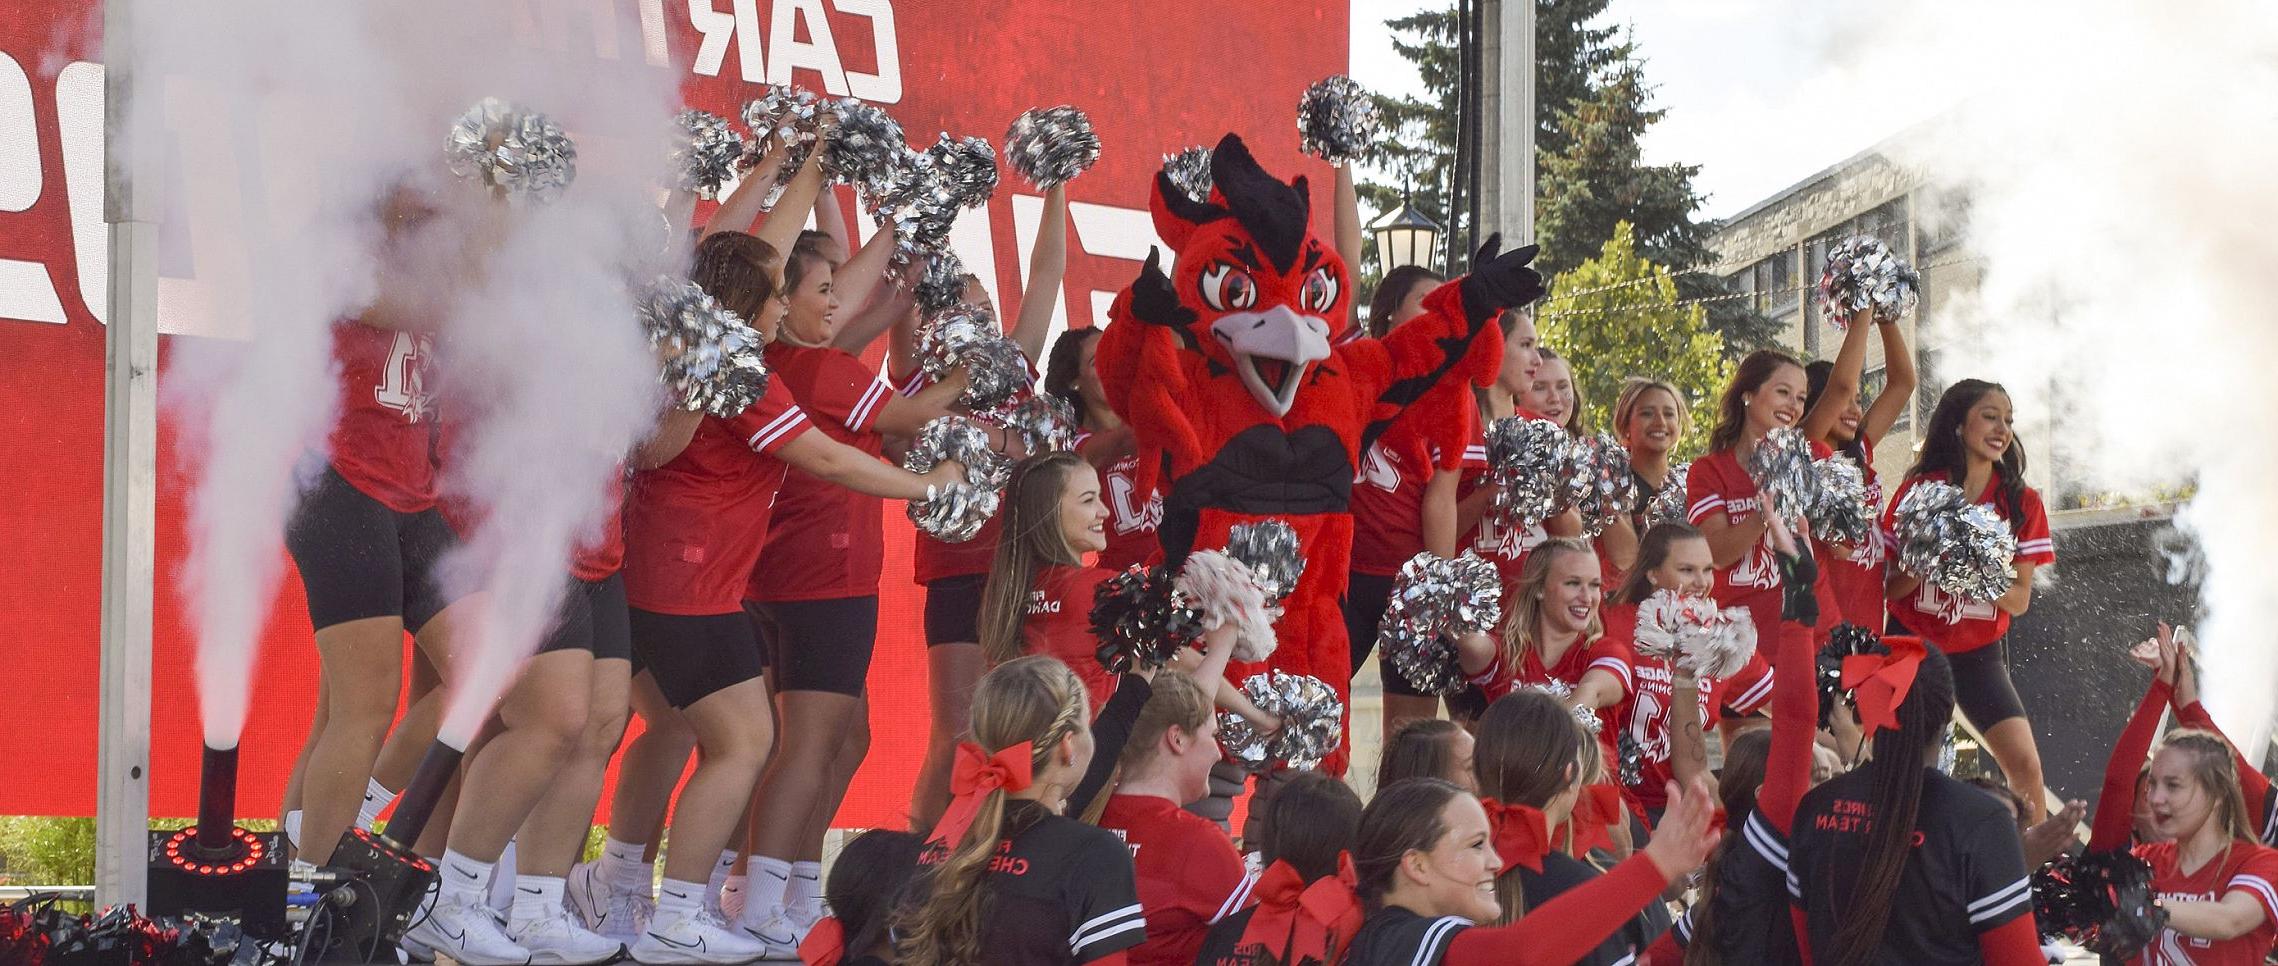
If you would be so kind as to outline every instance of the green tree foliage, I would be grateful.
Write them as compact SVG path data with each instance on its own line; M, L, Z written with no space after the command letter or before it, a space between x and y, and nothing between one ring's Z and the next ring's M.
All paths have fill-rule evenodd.
M1670 272L1642 255L1632 225L1621 220L1597 255L1556 276L1551 295L1538 311L1538 327L1545 343L1569 360L1585 410L1586 426L1611 432L1613 408L1623 381L1632 376L1660 379L1679 387L1692 414L1692 429L1678 447L1678 459L1701 452L1714 417L1715 396L1729 375L1723 340L1707 327L1703 307L1674 305L1679 289Z

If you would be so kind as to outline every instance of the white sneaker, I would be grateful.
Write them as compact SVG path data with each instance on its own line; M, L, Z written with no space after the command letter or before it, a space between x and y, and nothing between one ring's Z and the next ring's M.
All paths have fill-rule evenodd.
M632 947L630 953L635 962L645 964L737 964L754 962L769 950L765 944L728 927L725 923L700 908L694 912L671 921L653 924Z
M430 963L436 960L435 950L418 941L413 934L432 914L437 901L439 886L437 881L430 880L411 920L411 926L397 942L397 947L405 962L418 963Z
M531 953L507 936L496 916L488 907L483 896L478 895L470 899L441 899L429 913L406 933L407 945L413 944L467 966L523 966L531 961Z
M589 966L614 961L624 954L624 943L604 937L580 925L570 912L562 910L549 917L522 923L509 923L508 934L512 940L529 950L531 963L540 966Z
M806 930L801 929L779 910L757 925L746 923L742 924L743 931L756 938L767 947L762 958L770 961L799 960L798 947L805 937Z
M612 892L607 881L598 874L598 862L577 863L566 877L563 901L564 907L574 915L589 929L598 929L603 917L607 901Z

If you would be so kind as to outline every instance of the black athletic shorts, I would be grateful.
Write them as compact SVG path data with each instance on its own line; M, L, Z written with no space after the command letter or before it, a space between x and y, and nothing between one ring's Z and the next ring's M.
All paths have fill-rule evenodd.
M1351 572L1343 605L1343 613L1348 634L1352 673L1356 674L1375 646L1380 622L1387 607L1395 577ZM1379 661L1380 673L1384 693L1409 696L1422 696L1421 692L1387 662Z
M987 579L985 573L941 578L925 585L924 628L926 642L929 647L949 643L978 643L978 617L983 589Z
M879 597L862 597L803 601L745 602L745 607L755 620L766 660L777 693L792 691L828 692L858 697L863 694L877 634Z
M571 580L562 603L560 620L540 645L538 653L579 648L591 652L595 659L631 659L631 636L629 612L621 574L613 574L599 581Z
M301 577L313 628L319 630L349 621L388 616L398 616L414 634L452 602L435 579L436 565L457 539L437 509L401 514L362 492L328 465L322 477L302 498L286 529L286 544Z
M1965 653L1948 655L1954 681L1957 705L1973 726L1982 733L2011 718L2026 717L2026 710L2009 674L2006 638Z
M633 651L641 667L649 671L669 705L682 711L714 693L764 675L762 656L755 628L749 615L741 612L697 616L667 615L630 607L629 612Z

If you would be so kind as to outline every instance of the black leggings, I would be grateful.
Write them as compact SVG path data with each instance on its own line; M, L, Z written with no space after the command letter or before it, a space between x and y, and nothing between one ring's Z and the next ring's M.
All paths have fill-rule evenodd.
M821 600L745 603L746 608L756 621L767 662L778 692L799 691L827 692L859 697L863 694L877 634L879 599L875 596Z
M634 653L640 666L650 672L669 705L682 711L714 693L762 676L764 669L756 629L746 613L689 616L660 614L635 608L629 611Z
M1350 649L1352 673L1356 674L1375 646L1379 628L1395 578L1354 572L1350 576L1343 609ZM1422 692L1401 675L1388 661L1379 661L1379 667L1384 693L1408 696L1423 696Z
M301 577L313 628L319 630L350 621L387 616L401 617L406 629L416 633L452 601L435 579L435 567L457 540L437 509L401 514L361 491L329 466L314 486L304 494L286 529L286 544Z
M1964 653L1948 655L1954 681L1957 705L1973 726L1983 733L2009 719L2026 717L2026 710L2015 687L2008 667L2006 638Z

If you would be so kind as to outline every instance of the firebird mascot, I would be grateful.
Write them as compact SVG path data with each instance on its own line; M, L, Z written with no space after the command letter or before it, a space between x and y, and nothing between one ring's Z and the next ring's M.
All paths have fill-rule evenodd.
M1311 232L1307 179L1285 184L1262 169L1239 138L1230 134L1213 150L1213 189L1207 202L1196 202L1158 173L1150 204L1157 232L1177 253L1172 275L1166 276L1154 251L1134 284L1119 296L1097 347L1096 365L1110 403L1133 428L1141 456L1140 493L1158 485L1164 495L1160 540L1165 561L1177 565L1191 550L1223 547L1233 525L1278 518L1295 528L1308 564L1276 627L1279 646L1267 663L1229 667L1233 680L1271 668L1318 677L1346 696L1352 667L1339 603L1346 589L1353 523L1347 508L1359 455L1396 420L1429 420L1424 426L1465 424L1474 386L1492 383L1502 359L1499 314L1542 295L1531 246L1497 256L1498 240L1489 240L1470 275L1438 287L1424 300L1425 313L1382 339L1339 343L1352 294L1347 268L1333 247ZM1342 775L1347 754L1341 749L1324 766Z

